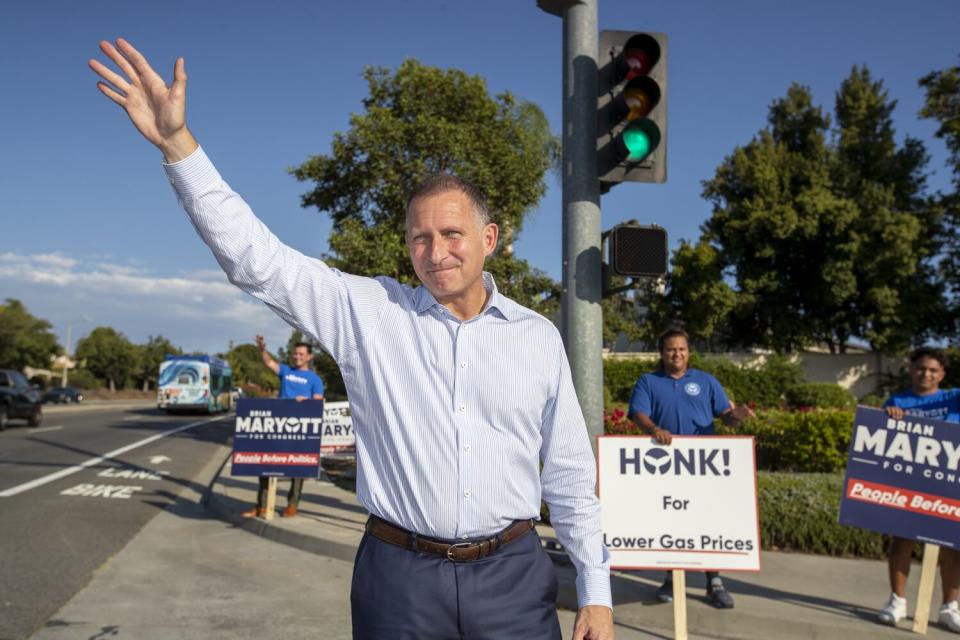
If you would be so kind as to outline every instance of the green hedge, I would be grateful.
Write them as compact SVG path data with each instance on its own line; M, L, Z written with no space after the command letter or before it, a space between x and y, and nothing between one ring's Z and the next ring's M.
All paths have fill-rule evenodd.
M770 471L817 472L837 472L845 468L853 422L853 410L826 409L794 412L779 410L758 411L756 418L746 420L733 429L718 422L717 433L721 435L751 435L755 437L758 469Z
M787 389L803 382L803 374L800 365L779 356L771 356L761 366L754 368L743 367L721 357L701 356L695 353L691 355L690 365L716 377L733 401L740 403L745 403L760 407L780 407L784 402L784 396ZM640 376L656 369L657 359L605 359L604 364L604 383L609 392L609 399L615 402L628 403L634 385Z
M786 550L835 556L850 556L879 559L885 557L885 536L867 530L838 524L837 519L843 480L843 474L811 473L802 474L758 472L757 482L762 548L768 550Z
M785 394L787 405L793 408L805 408L809 407L824 408L851 409L857 404L854 396L847 390L835 383L825 382L804 382L787 388Z
M657 360L647 359L634 359L605 359L603 363L603 369L605 393L604 398L615 403L628 403L634 386L640 376L656 369Z

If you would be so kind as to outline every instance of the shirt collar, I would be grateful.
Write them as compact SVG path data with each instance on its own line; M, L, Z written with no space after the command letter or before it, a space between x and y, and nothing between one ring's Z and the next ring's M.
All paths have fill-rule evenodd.
M483 315L495 311L506 320L511 321L515 319L516 315L513 302L498 291L494 278L489 272L482 272L483 288L490 294L486 304L479 315ZM442 307L429 290L422 285L415 290L415 306L417 313L421 313L435 306Z
M694 369L688 366L687 370L684 373L680 378L674 378L671 374L667 373L665 369L661 367L656 370L655 374L661 377L674 380L681 380L685 378L690 376L694 371Z

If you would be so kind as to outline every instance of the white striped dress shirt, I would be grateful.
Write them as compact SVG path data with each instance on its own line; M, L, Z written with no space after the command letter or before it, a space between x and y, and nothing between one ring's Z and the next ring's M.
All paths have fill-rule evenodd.
M492 535L515 520L538 518L541 496L550 507L551 521L577 569L579 603L611 606L608 553L601 538L599 505L595 493L595 463L560 336L550 321L498 293L491 275L484 273L484 285L491 294L480 315L461 323L423 287L412 288L387 277L368 278L342 273L281 243L221 177L201 148L189 157L164 167L179 201L233 284L265 303L290 324L316 339L337 361L347 389L357 441L357 498L370 513L421 535L451 539Z

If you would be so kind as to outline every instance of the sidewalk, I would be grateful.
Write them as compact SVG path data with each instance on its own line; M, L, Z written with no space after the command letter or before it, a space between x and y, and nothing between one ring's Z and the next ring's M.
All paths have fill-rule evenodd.
M905 621L896 629L875 624L876 609L887 599L886 562L829 558L810 555L764 552L761 573L727 573L724 580L737 602L733 610L717 611L705 602L702 575L690 574L687 579L687 617L690 638L777 639L841 638L847 640L918 637L911 633L912 620ZM328 482L309 480L305 483L298 517L280 519L279 512L285 505L286 481L278 482L277 517L270 521L244 518L239 514L255 502L257 478L231 476L228 460L210 485L206 503L208 509L230 523L262 537L306 551L351 563L367 516L353 494ZM663 576L655 572L615 572L612 580L618 638L649 637L673 638L673 606L656 603L653 595ZM561 586L559 600L565 637L576 609L575 572L563 554L554 554ZM955 638L959 637L937 625L935 619L940 600L939 583L935 590L927 638ZM912 613L920 571L919 565L913 566L907 591ZM547 545L556 539L553 529L542 525L537 529Z

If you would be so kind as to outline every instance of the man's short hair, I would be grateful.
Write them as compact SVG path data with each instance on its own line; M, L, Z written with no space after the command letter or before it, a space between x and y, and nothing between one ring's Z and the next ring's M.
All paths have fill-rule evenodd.
M941 349L933 347L924 346L913 350L909 355L909 361L912 366L920 360L924 358L930 358L938 361L942 368L946 369L948 361L946 353Z
M484 227L491 222L491 218L486 198L481 190L475 185L469 181L452 174L444 173L436 173L429 175L416 186L407 199L405 212L406 218L405 224L409 225L409 217L412 203L417 199L452 191L458 191L466 195L473 205L475 216L480 227Z
M674 337L683 337L686 341L689 348L690 339L688 333L680 327L670 327L660 334L657 339L657 351L662 353L666 341Z
M304 347L309 354L313 355L313 348L311 344L307 342L301 342L296 342L293 346L293 350L299 347Z

